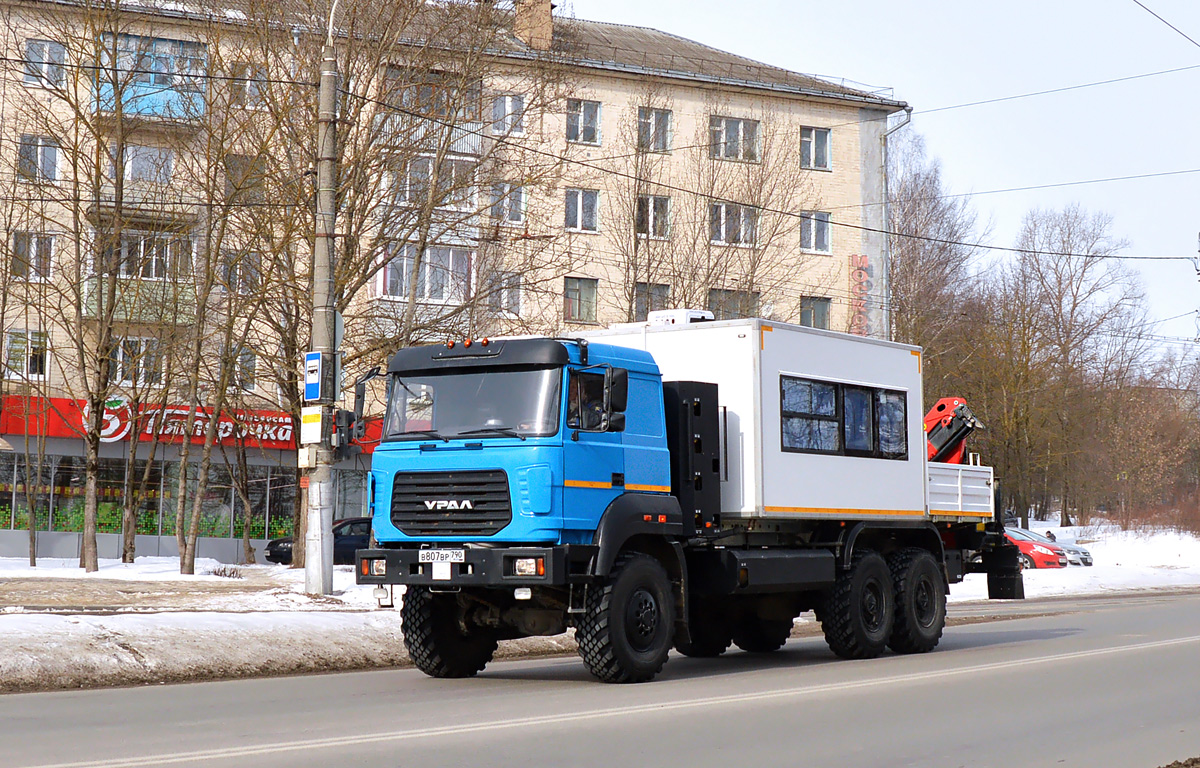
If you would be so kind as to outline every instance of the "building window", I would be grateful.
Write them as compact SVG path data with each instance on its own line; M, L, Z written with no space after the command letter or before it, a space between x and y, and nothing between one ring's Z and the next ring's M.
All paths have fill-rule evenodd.
M564 319L571 322L590 323L597 323L597 298L598 280L589 278L579 278L567 277L564 281Z
M226 197L230 199L236 197L245 202L256 202L263 200L267 174L267 164L266 157L262 155L257 156L233 154L227 154L224 158Z
M63 86L64 80L65 48L63 44L54 41L31 39L25 43L25 57L24 82L53 87Z
M900 460L907 459L907 428L906 397L903 392L832 382L781 376L781 436L782 450L792 452L817 453Z
M470 296L472 252L464 248L434 246L426 249L417 269L415 289L415 297L417 301L432 303L460 304ZM413 243L396 246L394 251L384 263L381 295L406 299L410 292L410 285L417 249Z
M664 152L670 150L671 138L671 124L672 114L670 110L639 107L638 112L638 149L659 152Z
M180 279L190 274L193 253L192 239L188 237L173 237L158 233L146 233L128 232L121 235L119 248L106 248L104 256L107 268L121 277L151 279Z
M117 341L110 354L110 377L113 382L126 386L156 386L162 384L162 349L159 340L151 338L124 338Z
M492 277L492 284L488 296L488 304L490 308L498 312L505 312L513 316L519 316L521 308L521 275L517 272L500 272Z
M237 107L254 109L263 107L266 102L267 80L265 67L261 65L244 63L235 63L232 68L232 78L230 82L230 97L232 105Z
M723 320L757 316L759 312L760 293L756 291L749 291L718 289L710 289L708 295L708 310L713 313L715 320Z
M50 273L54 236L50 235L25 232L17 232L13 233L12 256L9 275L15 280L40 280L48 278Z
M252 392L256 385L256 374L257 358L256 353L251 347L244 345L239 345L232 350L229 361L231 365L229 382L230 388L235 388L247 392Z
M830 129L805 127L801 129L801 168L827 170L831 169L830 134Z
M525 220L525 206L526 200L524 187L510 182L502 182L493 185L492 193L491 216L502 224L522 224Z
M130 35L119 35L117 47L117 70L130 75L130 82L160 89L199 92L204 90L205 79L205 45L196 42L153 38Z
M591 101L572 99L567 100L567 141L572 142L599 145L601 140L600 127L601 103L597 101Z
M831 253L830 234L830 214L819 212L802 212L801 217L800 245L803 250L824 253Z
M758 143L759 133L759 121L718 116L710 116L710 140L711 156L718 159L755 161L759 159Z
M256 292L261 284L261 254L257 252L224 251L221 258L219 278L222 286L230 294L248 295Z
M48 356L48 344L47 335L44 331L11 330L6 333L5 344L5 377L19 379L42 379L46 376Z
M403 173L395 172L391 174L391 196L395 204L421 207L425 205L431 192L430 185L436 171L437 185L432 191L434 208L466 209L472 204L475 163L469 159L445 158L438 165L432 157L417 157L409 161Z
M669 231L669 208L670 198L663 196L638 196L635 218L635 232L639 235L658 238L667 238Z
M30 135L22 135L20 139L18 165L18 176L23 179L35 181L53 181L57 179L58 145L57 141L49 137Z
M435 71L415 72L397 67L388 69L386 88L392 92L399 90L402 105L408 110L426 116L445 119L455 117L464 120L477 120L480 114L482 95L482 81L476 77L464 83L460 74Z
M517 94L495 96L492 105L492 132L497 135L516 135L523 134L524 96Z
M718 202L710 204L710 238L713 243L729 245L752 245L756 244L758 210L752 207L728 202Z
M670 299L670 285L638 282L635 285L634 308L634 320L639 322L648 320L648 312L668 309Z
M571 231L598 232L598 191L586 189L567 189L565 195L565 228Z
M801 297L801 315L800 324L804 326L828 330L830 326L830 313L831 299L820 297Z
M124 146L123 172L125 182L139 182L159 184L169 184L173 170L173 151L168 148L137 145ZM111 178L116 179L115 159L110 169Z

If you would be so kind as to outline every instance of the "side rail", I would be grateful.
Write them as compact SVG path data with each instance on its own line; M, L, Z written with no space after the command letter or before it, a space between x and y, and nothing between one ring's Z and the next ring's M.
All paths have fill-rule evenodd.
M988 466L954 464L930 462L926 465L927 485L926 497L931 517L981 521L992 518L994 511L994 494L993 469Z

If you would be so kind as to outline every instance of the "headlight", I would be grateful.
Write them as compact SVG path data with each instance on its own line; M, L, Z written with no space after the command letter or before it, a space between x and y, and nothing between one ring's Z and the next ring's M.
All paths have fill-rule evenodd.
M1053 551L1047 548L1040 545L1033 545L1032 549L1036 552L1045 555L1050 556L1054 556L1055 554Z
M543 558L538 557L536 558L518 558L514 559L513 572L515 576L545 576L545 567Z

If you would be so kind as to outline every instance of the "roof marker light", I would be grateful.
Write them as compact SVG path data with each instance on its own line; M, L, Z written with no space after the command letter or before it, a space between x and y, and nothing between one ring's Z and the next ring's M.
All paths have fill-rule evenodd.
M473 345L471 344L473 343L471 339L468 339L464 340L463 345L465 348L469 348Z

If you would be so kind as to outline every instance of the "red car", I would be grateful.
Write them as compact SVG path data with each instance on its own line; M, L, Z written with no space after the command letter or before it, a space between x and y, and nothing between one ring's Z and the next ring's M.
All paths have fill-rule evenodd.
M1022 568L1065 568L1068 564L1068 559L1065 551L1053 544L1037 542L1011 533L1007 529L1005 534L1009 541L1018 547L1021 553L1020 557Z

